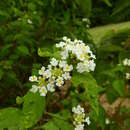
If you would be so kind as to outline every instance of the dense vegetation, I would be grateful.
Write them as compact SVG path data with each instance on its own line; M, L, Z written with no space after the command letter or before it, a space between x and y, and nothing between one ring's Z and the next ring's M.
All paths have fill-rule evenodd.
M130 0L73 0L16 0L2 0L0 3L0 105L0 130L8 128L8 130L73 130L75 126L73 123L74 117L71 109L80 104L84 109L91 122L87 122L84 129L93 130L128 130L130 127L130 75L130 69L129 65L123 65L125 58L130 59ZM83 41L87 45L88 45L96 57L95 63L97 64L94 72L77 73L74 68L70 74L73 78L69 81L66 81L63 88L59 89L52 93L49 93L45 96L40 96L39 92L35 93L30 92L32 85L29 81L29 76L34 75L38 76L38 71L43 66L47 67L53 57L59 60L61 59L59 50L54 46L61 41L64 35L73 40L78 39ZM75 57L72 57L66 61L74 66L78 61L75 61Z

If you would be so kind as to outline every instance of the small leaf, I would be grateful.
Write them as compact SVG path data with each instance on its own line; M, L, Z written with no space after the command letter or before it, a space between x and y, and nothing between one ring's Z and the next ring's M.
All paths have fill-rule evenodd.
M49 48L45 47L46 48L38 48L38 55L42 57L51 57L52 56L52 52Z
M17 49L17 53L24 56L30 55L29 50L26 46L22 45L20 46L18 46Z

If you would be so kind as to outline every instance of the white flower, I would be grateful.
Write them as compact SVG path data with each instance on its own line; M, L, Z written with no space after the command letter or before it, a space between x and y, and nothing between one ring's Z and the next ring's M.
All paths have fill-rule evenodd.
M57 60L54 58L52 58L50 62L52 66L57 66L58 64L58 60Z
M58 77L58 79L56 80L56 84L59 88L60 87L64 84L64 82L62 77Z
M66 80L72 79L71 78L71 77L69 73L65 72L66 73L62 74L62 77Z
M73 130L84 130L84 124L79 124L81 125L76 125L75 129Z
M71 52L74 48L72 43L72 45L70 44L66 44L65 49L66 51Z
M51 70L52 70L52 65L48 65L48 69Z
M31 92L36 93L37 92L39 87L35 85L32 85L32 88L30 90Z
M82 21L84 22L88 22L90 20L87 18L83 18Z
M51 92L54 92L55 91L54 84L50 83L48 83L47 86L47 90Z
M94 71L96 64L94 63L94 59L96 59L95 55L94 55L90 49L90 47L83 42L83 41L75 39L76 40L72 41L68 38L67 37L63 37L63 43L61 42L57 45L60 49L61 47L62 52L61 53L61 58L62 60L66 60L70 55L71 58L75 57L73 58L77 58L76 59L78 63L77 62L77 67L76 67L78 72L81 73L85 72L85 71L87 72ZM65 68L65 66L63 67ZM65 69L63 70L65 71Z
M32 24L32 21L29 19L27 19L28 24Z
M130 77L130 73L126 73L126 79L128 79L129 81Z
M65 41L68 39L65 35L63 38L64 42Z
M69 72L73 70L73 66L71 65L66 64L63 69L64 71Z
M62 68L68 63L65 61L60 61L59 63L59 67Z
M50 78L51 76L51 70L47 69L44 73L43 76L47 77L45 78Z
M78 59L82 61L84 61L85 57L83 53L79 53L77 56Z
M63 48L66 44L65 42L61 42L55 45L57 46L55 47L59 48Z
M85 120L85 121L89 126L91 122L88 116Z
M39 71L39 75L43 75L45 70L45 69L44 65Z
M90 57L94 59L96 59L96 57L91 51L90 53Z
M72 111L74 114L73 115L74 119L73 123L75 127L75 130L81 130L79 129L83 130L84 129L84 125L85 121L89 126L91 122L89 118L90 117L86 117L85 119L85 113L84 108L79 105L76 106L78 107L74 107L73 106Z
M37 81L37 77L34 75L35 76L30 76L29 78L29 82L30 81L32 82Z
M96 70L95 69L96 63L95 65L94 60L90 60L89 63L89 69L92 71Z
M80 62L81 63L78 63L76 68L77 70L77 72L82 73L86 71L88 71L87 67L84 63Z
M46 96L47 92L47 90L45 86L42 86L39 91L41 96Z
M105 121L106 124L110 124L110 121L107 117Z
M60 57L64 60L67 59L69 55L68 56L68 51L64 50L66 51L62 51L61 54L62 57Z
M127 58L123 60L123 65L126 66L127 66L128 62L128 59Z
M128 61L128 66L130 66L130 58Z
M78 114L84 113L84 108L82 108L79 104L77 107L73 107L72 110L73 113Z
M123 60L123 65L126 66L130 66L130 59L127 59L127 58Z
M85 26L88 28L91 26L88 24Z

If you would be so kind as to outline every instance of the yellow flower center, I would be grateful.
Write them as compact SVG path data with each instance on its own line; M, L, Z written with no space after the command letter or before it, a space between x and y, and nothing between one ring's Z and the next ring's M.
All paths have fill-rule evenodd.
M45 87L47 84L44 78L40 78L38 83L41 88L44 84Z
M84 57L84 55L82 54L80 54L80 59L83 59Z
M57 77L62 75L63 71L59 68L57 68L55 67L52 71L52 76L57 76Z
M60 78L58 81L58 84L62 84L62 80Z
M77 123L81 123L84 122L84 116L85 115L81 114L76 115L78 114L74 115L74 118Z
M45 89L41 89L41 91L42 93L46 93Z

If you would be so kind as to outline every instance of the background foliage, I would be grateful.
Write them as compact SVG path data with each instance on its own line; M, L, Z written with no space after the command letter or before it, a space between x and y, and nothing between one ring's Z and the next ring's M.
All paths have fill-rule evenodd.
M99 102L104 93L109 103L112 105L120 98L124 100L129 98L129 81L126 81L125 76L126 69L122 65L122 61L125 57L130 58L130 22L124 22L130 20L130 0L84 0L84 2L81 0L27 0L28 1L20 0L2 0L0 3L0 105L1 108L0 113L0 129L9 128L9 130L39 129L52 130L59 130L63 126L68 126L61 129L63 130L69 129L69 130L73 129L72 124L60 119L61 115L67 120L69 119L71 114L66 108L71 110L71 106L73 106L79 102L86 101L86 95L88 96L87 99L90 99L90 105L93 109L89 116L93 119L93 123L87 128L90 130L100 129L104 130L127 129L129 128L130 117L129 102L124 105L120 105L115 109L119 110L113 114L106 112L106 107L102 104L98 104L97 94L99 93ZM28 91L31 85L28 81L28 77L32 74L36 74L38 69L43 65L48 64L48 58L50 58L52 54L52 46L59 41L62 36L68 36L68 37L81 39L85 42L90 44L91 47L97 56L97 65L96 70L92 75L80 77L77 73L72 82L77 85L82 81L91 86L91 89L84 92L84 94L80 93L74 94L73 91L68 90L72 100L70 102L69 96L57 95L59 94L54 95L55 101L50 103L45 101L44 97L39 97L39 94L34 95ZM105 119L110 118L110 124L105 126ZM48 115L45 110L56 113L52 115ZM94 118L94 112L100 113ZM88 18L86 22L81 19ZM89 91L89 95L85 94L85 93ZM53 125L57 122L57 126ZM47 123L46 119L50 120ZM115 23L114 26L110 24ZM97 26L103 26L101 27L95 27ZM82 79L79 81L76 79ZM62 96L62 102L60 99Z

